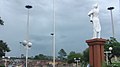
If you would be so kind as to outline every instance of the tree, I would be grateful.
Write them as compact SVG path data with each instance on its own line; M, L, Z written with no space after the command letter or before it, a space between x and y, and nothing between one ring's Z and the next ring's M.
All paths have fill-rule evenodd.
M89 61L89 48L88 48L84 50L83 53L82 59L83 61L88 63Z
M118 42L116 38L112 37L109 38L111 39L108 39L106 43L104 49L105 47L105 51L109 51L109 47L112 47L114 49L110 52L112 52L111 55L110 53L108 58L111 64L111 58L115 56L120 57L120 42Z
M86 66L87 66L87 65L89 62L89 48L86 48L83 52L83 54L81 58L82 64Z
M1 18L0 16L0 25L4 25L4 22Z
M46 60L46 56L42 54L38 54L40 55L36 55L34 59L45 60Z
M0 40L0 57L5 56L5 52L10 52L10 50L7 44L5 44L7 43L2 41L4 40Z
M34 59L39 60L52 60L52 57L50 56L48 56L41 54L37 55L34 57Z
M67 55L67 54L64 49L62 49L58 52L59 56L57 56L61 59L59 60L64 60Z
M117 41L116 38L110 37L110 39L108 39L105 45L105 51L108 51L110 46L111 47L113 48L112 53L112 54L117 56L118 58L120 55L120 42Z
M74 63L74 61L75 63L74 58L80 58L82 57L82 54L80 53L76 53L73 51L71 51L67 57L68 63ZM80 60L81 60L82 59L80 59Z
M5 42L2 41L4 40L0 40L0 57L5 56L5 52L9 52L11 50L9 48ZM1 18L0 16L0 25L4 25L4 22Z

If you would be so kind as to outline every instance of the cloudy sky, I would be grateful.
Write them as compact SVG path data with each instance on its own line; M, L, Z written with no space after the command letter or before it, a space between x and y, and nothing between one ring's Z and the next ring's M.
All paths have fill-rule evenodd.
M11 52L7 53L7 56L19 56L23 53L24 54L25 53L25 49L19 42L23 41L25 39L26 33L27 14L27 10L24 6L28 4L33 6L33 7L30 11L30 36L29 34L30 39L33 44L31 49L29 51L29 55L32 56L39 54L52 55L52 37L50 34L53 30L52 31L53 27L53 0L1 0L0 3L0 15L4 21L5 23L5 25L4 26L0 26L0 39L6 41L11 50ZM65 49L65 50L68 54L70 51L81 52L87 48L88 47L86 43L85 44L85 40L92 38L92 25L89 21L89 16L88 18L87 14L91 9L93 4L94 4L98 1L96 0L55 0L55 4L56 22L56 55L61 48ZM112 36L111 22L110 19L110 13L107 9L107 7L114 6L115 8L113 11L114 20L115 30L115 36L120 42L120 37L119 39L120 33L120 17L119 0L99 0L100 14L99 16L100 18L102 29L101 33L101 37L106 39Z

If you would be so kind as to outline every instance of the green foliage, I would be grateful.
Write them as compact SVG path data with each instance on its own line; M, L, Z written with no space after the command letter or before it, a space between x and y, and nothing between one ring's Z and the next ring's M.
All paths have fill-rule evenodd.
M5 44L7 43L2 41L4 40L0 40L0 57L5 56L5 52L9 52L10 50L7 44Z
M105 62L102 64L102 67L120 67L120 63L115 63L107 65Z
M64 49L62 49L58 52L59 56L57 56L61 59L59 60L64 60L67 55L67 54Z
M4 25L4 22L1 18L0 16L0 25Z
M120 63L114 63L113 62L112 67L120 67Z
M81 58L82 56L82 54L80 53L76 53L73 51L71 51L68 56L67 59L68 59L68 63L74 63L74 58Z
M113 48L112 53L112 54L117 56L118 58L120 55L120 42L117 41L116 38L110 37L110 39L108 39L106 43L104 49L105 47L105 51L108 51L110 46L111 47Z
M87 65L89 62L89 48L86 48L83 52L83 54L81 58L82 63L84 66L88 66Z
M104 66L106 67L120 67L120 64L118 63L114 63L112 64Z
M84 51L83 52L82 60L84 60L84 62L89 62L89 48L88 48Z
M89 48L88 48L84 50L82 54L80 53L76 53L73 51L70 52L67 58L69 64L70 63L74 63L74 58L80 58L81 65L82 67L86 67L89 62Z
M5 67L4 64L0 64L0 67Z
M37 55L33 58L36 60L52 60L52 57L50 56L48 56L41 54Z
M107 64L104 62L106 61L102 62L102 67L107 67Z

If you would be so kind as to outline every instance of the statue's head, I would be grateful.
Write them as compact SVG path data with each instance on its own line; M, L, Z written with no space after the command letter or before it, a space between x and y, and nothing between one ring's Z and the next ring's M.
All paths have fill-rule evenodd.
M94 8L98 8L98 4L97 3L93 5Z

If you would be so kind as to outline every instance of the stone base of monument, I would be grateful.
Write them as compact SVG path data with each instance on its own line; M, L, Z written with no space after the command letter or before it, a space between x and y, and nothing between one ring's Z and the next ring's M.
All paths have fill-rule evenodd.
M102 67L102 63L104 62L104 45L106 41L106 39L99 38L95 38L95 39L86 40L86 42L89 46L89 60L90 66L95 67Z

